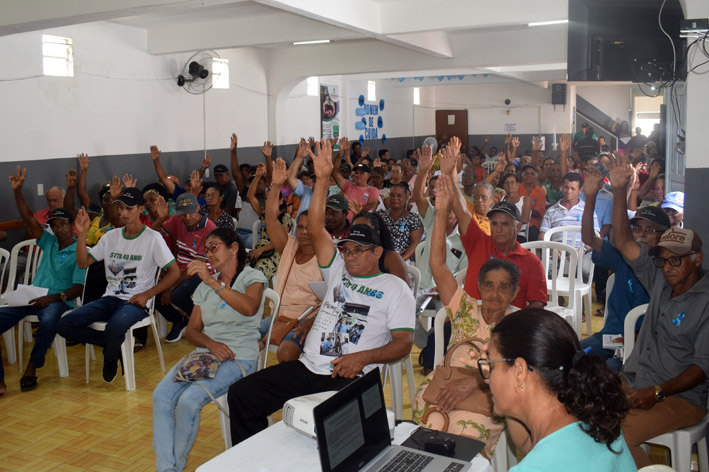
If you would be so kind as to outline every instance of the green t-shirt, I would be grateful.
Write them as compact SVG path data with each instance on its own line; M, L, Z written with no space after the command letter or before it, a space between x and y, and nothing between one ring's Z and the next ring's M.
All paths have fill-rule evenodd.
M202 319L204 325L203 332L213 340L225 344L234 352L237 359L244 360L257 360L259 352L258 342L260 338L259 329L262 318L265 294L262 297L258 312L251 316L245 316L225 302L213 289L204 283L201 283L194 292L192 297L194 304L200 306ZM230 288L243 294L251 284L262 283L266 289L268 281L262 272L247 266L242 270ZM197 348L202 350L206 348ZM213 277L217 278L218 274Z

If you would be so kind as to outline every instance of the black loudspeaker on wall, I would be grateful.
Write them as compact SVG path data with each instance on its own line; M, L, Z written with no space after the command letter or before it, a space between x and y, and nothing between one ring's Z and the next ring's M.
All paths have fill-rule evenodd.
M567 101L567 84L560 83L556 83L551 85L552 91L552 105L566 105Z

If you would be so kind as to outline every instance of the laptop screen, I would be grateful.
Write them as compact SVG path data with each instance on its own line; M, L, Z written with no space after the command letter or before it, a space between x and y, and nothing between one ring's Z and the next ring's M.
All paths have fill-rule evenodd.
M316 407L313 411L321 465L323 472L346 472L359 470L391 444L381 381L380 371L377 367Z

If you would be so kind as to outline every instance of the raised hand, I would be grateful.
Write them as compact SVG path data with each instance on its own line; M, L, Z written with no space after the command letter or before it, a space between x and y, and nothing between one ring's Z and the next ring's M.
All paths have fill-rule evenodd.
M420 168L425 170L426 172L433 166L434 160L431 146L423 145L419 153L419 156L418 160Z
M503 174L506 166L507 166L507 162L505 157L503 153L500 153L497 157L497 163L495 168L494 171L501 175Z
M87 172L89 165L89 159L87 154L81 153L77 158L79 165L80 170L83 172Z
M119 178L119 177L114 175L111 180L109 186L109 190L112 200L116 200L119 197L123 187Z
M277 187L283 186L286 181L288 176L287 168L284 160L279 157L275 162L275 163L272 175L272 183Z
M9 180L11 183L12 191L16 191L21 189L23 184L26 177L26 168L22 169L18 164L17 166L17 174L12 174L9 176Z
M308 142L310 149L313 149L315 146L317 141L316 141L314 137L313 138L312 136L308 138Z
M133 187L137 187L137 184L138 180L134 178L133 178L132 174L127 173L123 175L122 180L123 184L125 188Z
M192 191L196 196L201 191L203 179L201 178L199 172L196 170L192 170L190 177L190 186Z
M161 154L161 152L157 146L153 145L151 146L150 147L151 155L151 159L154 161L159 161Z
M232 152L236 150L238 143L238 138L236 134L237 133L232 133L231 137L230 138L230 151L232 151Z
M448 175L455 170L457 162L458 153L458 149L455 145L452 138L448 145L442 150L439 158L441 174L445 174Z
M516 150L519 147L520 143L519 137L513 137L511 141L512 148Z
M489 138L487 137L483 139L483 144L486 144L484 145L488 144L489 140Z
M257 164L257 167L255 173L255 177L261 178L266 172L266 167L264 163L261 162Z
M504 143L505 143L505 146L509 145L510 142L512 138L511 133L507 133Z
M559 143L561 151L562 156L564 157L568 155L568 150L569 152L571 142L571 138L570 135L566 134L561 134L559 137Z
M186 268L187 274L191 276L198 275L202 281L209 281L212 277L207 267L206 262L202 260L195 259L189 263Z
M76 230L77 234L84 235L87 233L91 222L85 208L83 207L78 211L74 221L74 227Z
M534 136L533 139L533 152L535 153L541 149L541 138L538 136Z
M442 173L439 178L436 188L436 195L435 204L436 212L445 212L446 215L452 204L453 194L452 196L451 181L449 175Z
M209 168L211 163L211 156L207 154L203 160L201 164L201 168L205 169L205 170Z
M158 196L155 202L155 206L157 214L159 219L167 219L169 216L169 205L162 196Z
M334 137L330 138L328 138L328 140L331 146L333 147L337 144L338 140L338 138Z
M351 146L351 144L348 138L343 136L340 140L340 147L345 153L349 151Z
M382 165L381 159L378 156L375 160L374 158L373 165L375 167L381 167Z
M273 147L271 142L269 141L265 141L262 148L260 148L261 151L263 155L267 158L271 158L272 154L272 149Z
M318 179L328 179L333 171L332 154L332 147L324 140L319 143L316 142L314 147L318 154L314 154L312 150L308 148L308 153L313 161L315 174Z
M609 176L613 189L618 189L625 188L628 184L633 174L633 169L631 164L627 160L623 154L610 153L609 157L610 167Z
M66 179L67 187L70 188L76 187L77 183L77 171L74 169L69 169L69 170L65 175Z
M300 142L299 142L296 154L296 158L305 158L307 155L308 146L308 142L303 138L301 138Z
M457 136L453 136L449 141L449 142L448 146L452 148L452 150L456 152L456 155L460 153L461 147L461 141Z
M362 157L367 157L371 151L369 147L365 147L362 149L361 156Z
M597 168L592 166L587 166L585 174L584 189L585 195L595 195L599 192L603 185L604 176Z
M355 200L348 200L348 204L349 208L353 215L357 215L358 214L362 211L363 207L361 203Z

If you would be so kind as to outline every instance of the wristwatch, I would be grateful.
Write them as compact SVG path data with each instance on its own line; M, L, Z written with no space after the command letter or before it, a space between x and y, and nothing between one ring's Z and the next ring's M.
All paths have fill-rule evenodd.
M661 385L656 385L654 386L655 392L655 397L657 402L661 402L665 399L665 395L660 386Z
M224 282L220 282L220 286L215 291L215 293L218 293L225 288L226 284Z
M65 292L61 292L60 294L60 298L62 302L66 302L67 301L67 297Z

